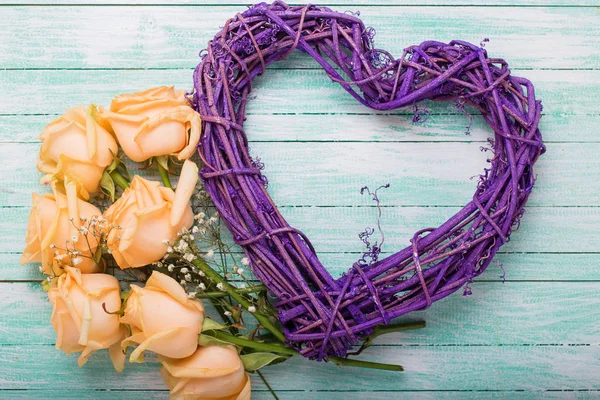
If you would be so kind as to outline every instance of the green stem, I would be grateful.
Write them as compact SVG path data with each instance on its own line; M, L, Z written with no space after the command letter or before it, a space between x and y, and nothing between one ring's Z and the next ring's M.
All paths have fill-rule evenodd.
M209 335L221 340L243 347L250 348L257 350L287 355L298 355L299 353L292 348L279 343L263 343L235 336L222 331L210 331Z
M404 371L404 368L400 365L380 363L365 361L358 360L346 358L334 357L329 357L329 360L340 366L347 366L358 367L362 368L383 370L392 371Z
M417 322L399 323L398 324L382 325L376 326L373 333L370 335L371 339L375 339L377 337L381 335L400 331L421 329L426 327L426 321L415 321Z
M299 355L299 352L291 348L279 343L262 343L234 336L221 331L214 331L209 334L218 339L243 347L251 348L256 350L269 352L293 356L295 355ZM372 362L345 358L337 357L331 357L328 359L338 365L347 366L393 371L404 371L403 367L399 365Z
M263 285L259 285L246 288L237 288L236 291L243 294L261 292L266 290L266 287ZM196 296L198 298L220 298L229 296L229 294L225 292L205 292Z
M157 166L159 174L163 183L163 185L167 188L171 188L172 190L172 187L168 173L168 171L159 163L161 162L156 161Z
M222 284L224 293L225 292L240 304L247 310L249 307L253 306L245 297L238 293L236 288L223 279L220 275L201 259L197 258L192 263L197 267L211 280L217 284ZM267 316L254 311L253 315L263 327L272 333L279 341L284 342L286 339L284 335Z
M129 186L129 182L116 170L114 170L109 174L115 184L117 184L120 188L124 190L128 188Z

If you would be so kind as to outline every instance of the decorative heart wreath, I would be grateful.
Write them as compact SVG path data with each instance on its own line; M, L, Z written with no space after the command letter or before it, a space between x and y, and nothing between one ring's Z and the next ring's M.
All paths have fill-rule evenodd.
M229 20L212 41L194 73L194 91L190 94L167 86L115 97L108 109L94 105L73 107L46 126L40 137L42 144L37 166L53 193L34 194L22 263L41 262L40 271L47 275L43 285L53 306L51 321L57 333L56 346L67 353L78 352L81 367L95 351L108 349L116 370L123 370L128 349L134 347L129 362L143 362L145 351L156 353L172 398L250 399L250 378L245 374L300 354L311 359L332 361L336 364L399 371L403 366L346 358L361 352L380 334L423 327L425 323L389 324L393 318L427 307L454 292L484 271L519 223L534 183L533 164L545 150L538 126L542 109L529 80L512 76L504 60L488 58L484 48L460 41L445 43L430 41L407 48L399 59L373 47L373 33L355 16L312 5L292 7L278 1L271 5L261 3ZM391 110L429 100L451 100L477 108L494 131L492 164L480 177L472 202L437 228L424 228L413 235L410 246L380 261L381 243L369 244L369 230L362 237L369 250L341 277L335 280L321 264L308 238L285 221L267 192L261 165L250 157L243 122L252 80L272 63L287 57L296 48L312 56L331 78L363 104L377 110ZM138 162L157 167L162 183L137 175L131 176L126 168ZM221 240L220 216L246 254L243 258ZM178 162L183 162L176 190L172 189L169 173L176 173ZM197 145L204 165L200 173L191 157ZM205 312L204 301L210 301L223 324ZM256 284L245 277L246 264L265 285ZM250 313L258 323L253 326L243 320ZM352 354L348 349L362 340L362 346ZM206 192L196 185L200 174ZM378 203L377 191L368 191Z
M399 59L373 46L373 30L365 28L359 17L312 5L292 7L278 1L270 5L261 2L229 20L209 44L194 74L193 105L203 119L203 132L199 153L205 165L201 173L206 189L237 243L243 247L256 275L274 295L288 343L306 357L319 359L345 355L350 346L372 333L374 327L412 311L424 309L455 291L485 270L500 247L507 242L513 229L518 226L534 182L533 165L545 149L538 126L542 109L541 102L535 98L533 85L526 79L512 76L505 60L489 58L484 48L462 41L445 42L429 41L407 48ZM410 246L377 262L378 248L373 249L373 262L357 262L340 278L334 279L321 264L308 238L287 223L266 191L266 180L256 162L249 156L247 139L243 129L247 99L255 77L262 74L271 63L284 59L297 48L314 58L330 77L361 103L375 110L393 110L427 100L454 100L477 108L494 132L492 165L481 176L473 199L461 210L437 228L426 228L414 233Z

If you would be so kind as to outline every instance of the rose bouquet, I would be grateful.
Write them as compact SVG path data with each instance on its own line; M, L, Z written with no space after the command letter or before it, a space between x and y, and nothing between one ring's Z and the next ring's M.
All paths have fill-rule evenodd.
M42 132L38 170L44 174L41 181L52 189L50 194L34 194L22 264L37 262L46 277L42 284L53 307L51 322L57 334L56 347L68 354L78 352L81 367L94 352L107 349L116 370L121 372L127 358L132 362L144 362L144 352L155 352L162 367L162 375L173 399L250 399L250 374L269 364L282 362L299 353L298 349L290 347L281 328L276 310L269 302L266 287L252 278L248 258L222 238L223 231L218 214L198 179L198 167L192 159L201 136L200 115L190 107L186 93L170 87L159 87L142 92L116 96L108 109L96 105L74 107L50 123ZM378 326L354 354L359 353L382 333L422 327L423 323ZM328 357L337 364L400 371L403 367L338 357ZM175 190L172 186L171 177L179 178ZM151 180L155 170L161 181Z

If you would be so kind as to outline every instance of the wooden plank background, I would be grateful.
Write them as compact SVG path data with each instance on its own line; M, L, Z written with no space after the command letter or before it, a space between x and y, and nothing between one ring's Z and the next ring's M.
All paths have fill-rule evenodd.
M487 37L489 54L509 60L514 74L531 78L544 105L544 116L540 125L549 149L537 166L538 181L521 227L487 272L472 285L472 296L455 295L405 320L427 319L428 329L383 337L363 358L404 364L406 371L400 374L339 367L297 359L263 372L266 380L280 399L469 399L596 398L600 396L600 178L600 2L596 0L419 0L329 0L325 3L340 11L359 10L366 24L377 28L376 45L399 55L404 47L430 38L445 41L459 38L476 43ZM97 2L81 0L8 0L0 2L0 159L3 165L0 193L0 399L149 399L169 397L152 356L145 365L131 365L120 375L112 370L105 354L95 356L80 370L74 359L54 349L55 335L49 323L50 305L37 283L41 278L35 266L19 267L32 191L43 191L35 165L39 144L36 139L43 126L69 106L93 102L107 105L113 95L163 84L189 89L198 53L227 18L244 9L245 0L212 1L104 0ZM490 131L476 114L469 136L464 133L469 119L451 104L427 104L431 117L422 125L413 125L411 109L379 114L358 105L308 58L296 53L259 78L248 111L247 129L253 154L264 160L272 194L290 223L308 233L326 266L335 274L345 271L362 251L356 234L375 221L375 208L358 190L365 185L392 184L382 195L387 254L403 246L416 229L441 223L469 199L476 183L471 179L484 168L488 154L482 151ZM253 375L253 399L273 399L264 381Z

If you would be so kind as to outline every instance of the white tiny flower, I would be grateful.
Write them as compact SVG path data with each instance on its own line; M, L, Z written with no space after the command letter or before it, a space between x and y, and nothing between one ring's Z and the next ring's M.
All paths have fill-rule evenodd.
M199 230L198 226L193 226L192 230L192 234L193 232L194 234L199 232Z
M186 281L182 279L181 281L180 279L180 285L184 286L186 283Z
M198 288L202 290L205 290L206 288L205 284L204 283L200 283L199 285L198 283Z
M89 231L88 230L86 227L84 227L79 230L80 234L85 235L87 235Z
M188 295L189 298L195 298L197 294L196 292L190 292Z
M56 245L54 244L50 244L49 248L50 247L52 249L56 248Z
M171 253L173 252L173 248L170 246L168 246L167 251L167 253Z
M209 249L205 255L205 258L212 258L214 256L214 252L211 248L210 251Z
M156 266L160 268L161 267L163 267L163 263L159 261L157 261L156 264Z
M113 252L111 248L108 248L107 251L108 254L112 254L112 252Z
M55 259L60 262L61 261L65 258L65 254L60 254L56 256L55 255Z
M185 273L184 274L189 272L189 269L184 267L185 268L181 268L181 273Z
M188 240L193 241L195 240L195 237L191 234L190 233L187 237Z
M170 243L168 239L166 239L161 242L168 245Z
M47 277L46 280L49 282L51 282L52 278L51 280L51 277Z
M43 272L43 268L44 267L40 266L38 267L39 271L43 273L44 271Z
M241 276L242 275L243 275L244 270L242 268L238 268L236 272L237 272L237 274Z
M249 308L248 306L248 310L251 314L252 313L256 312L256 307L254 306L250 306Z
M82 259L81 257L76 257L72 259L72 261L73 265L77 266L77 265L81 264L83 260Z
M248 264L250 263L248 258L247 257L243 257L241 260L242 265L246 266L250 265Z
M204 277L205 275L206 274L202 271L200 269L197 273L199 276Z
M173 264L169 264L167 268L169 272L172 272L174 268L174 265Z
M183 256L188 262L192 262L195 258L195 257L192 253L188 253Z
M191 274L188 273L184 275L184 279L188 282L192 281L191 280Z
M232 316L232 313L230 311L226 311L225 310L224 315L228 316Z
M223 291L224 290L224 286L223 283L219 282L216 286L219 290Z

